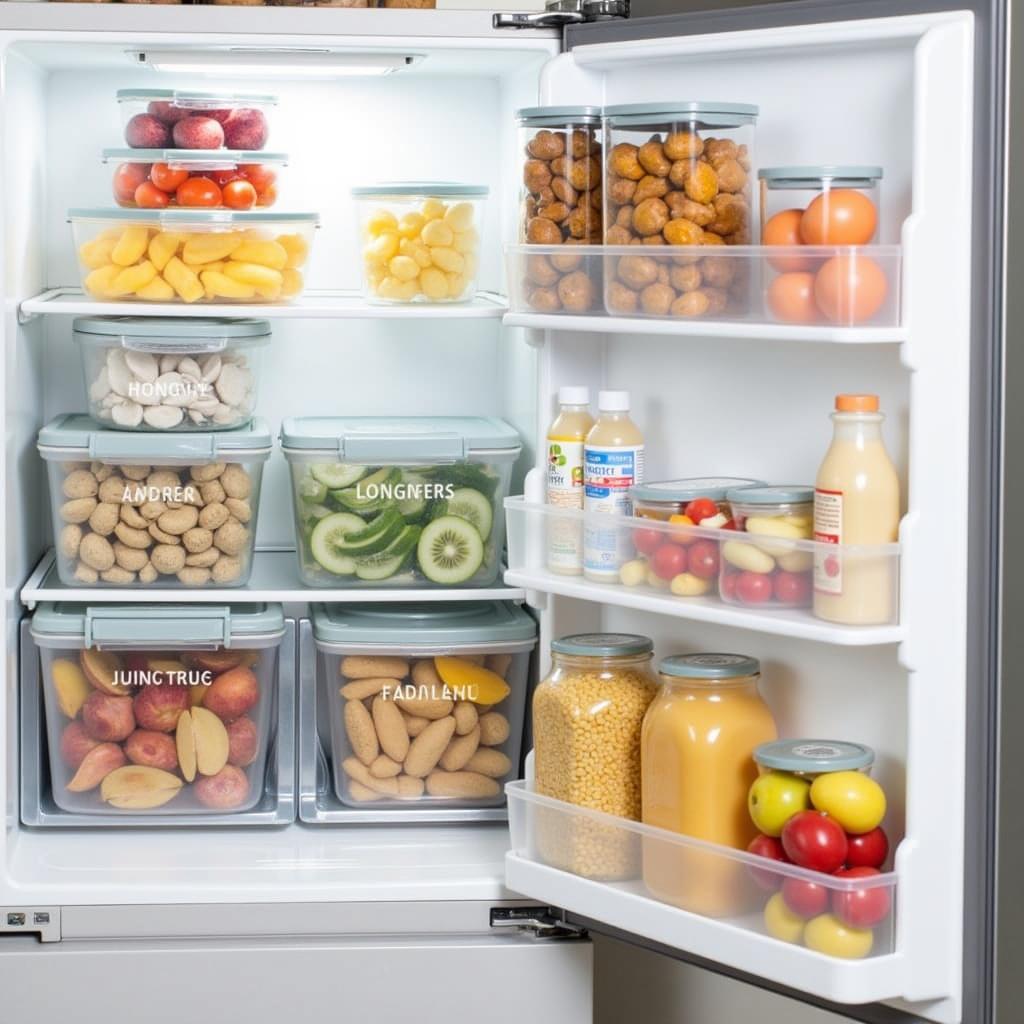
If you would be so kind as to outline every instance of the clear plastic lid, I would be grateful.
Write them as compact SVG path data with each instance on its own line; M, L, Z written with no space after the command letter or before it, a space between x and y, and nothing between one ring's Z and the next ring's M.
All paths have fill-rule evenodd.
M647 483L633 487L630 492L632 499L643 502L654 503L661 502L675 504L687 502L703 497L718 502L725 500L731 489L762 485L764 481L745 478L717 477L696 477Z
M658 667L659 673L672 677L707 680L725 680L752 676L760 674L760 664L757 658L742 655L721 653L704 653L700 654L674 655L663 660Z
M758 169L758 178L766 183L768 189L804 189L815 188L827 182L830 187L855 188L870 188L884 176L882 167L875 165L792 165Z
M277 105L278 97L270 94L244 94L220 92L187 91L164 89L119 89L116 94L117 103L132 102L147 102L157 101L168 102L182 109L208 110L213 109L227 109Z
M598 125L601 121L602 111L600 107L592 106L568 106L537 106L518 109L514 117L526 127L561 127L576 124Z
M351 195L356 198L378 197L385 198L405 197L418 198L461 198L474 199L489 196L489 187L485 185L475 185L452 182L410 181L406 182L390 182L352 187Z
M807 773L817 773L864 770L873 764L875 757L874 751L866 745L844 741L813 739L788 739L762 744L755 748L753 756L756 763L762 767L781 771Z
M319 227L319 215L314 213L278 213L258 211L235 211L220 209L197 210L193 208L149 210L118 208L76 208L68 211L69 222L83 221L139 223L144 224L158 223L165 227L210 226L233 226L256 227L272 224L309 224Z
M763 505L768 506L812 503L814 499L814 487L805 485L772 485L768 486L743 486L729 489L725 498L731 503L746 505Z
M154 352L215 352L224 350L231 345L268 343L272 334L269 321L254 319L230 319L171 317L85 317L74 319L72 332L79 342L119 346L133 351Z
M634 634L599 633L597 634L577 634L564 637L552 642L551 649L553 653L574 656L602 658L629 657L653 653L653 642L650 638Z
M698 128L733 128L756 123L760 108L755 104L707 101L686 101L674 103L640 103L616 105L605 108L604 114L610 126L640 130L657 131L674 122L687 122Z
M102 152L102 162L162 163L174 168L185 168L195 170L231 170L242 164L266 164L287 165L288 155L284 153L222 149L210 150L106 148Z

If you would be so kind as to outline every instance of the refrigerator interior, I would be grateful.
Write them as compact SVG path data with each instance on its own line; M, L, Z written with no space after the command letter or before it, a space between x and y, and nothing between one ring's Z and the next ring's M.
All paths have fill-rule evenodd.
M621 606L599 592L545 595L536 580L511 578L541 611L541 652L558 635L581 629L631 630L653 636L658 654L714 649L751 653L764 661L764 690L784 735L827 734L869 743L880 755L876 773L890 797L889 824L902 839L895 865L900 877L896 954L836 968L813 955L656 904L628 905L609 886L575 886L571 876L549 878L513 856L508 861L509 888L579 914L839 1002L906 999L915 1013L940 1022L959 1021L963 790L964 639L967 592L964 522L967 487L971 16L952 14L586 47L558 57L555 37L514 35L472 40L348 39L347 45L426 54L421 65L386 78L279 82L273 146L292 154L278 210L313 209L322 213L309 284L314 289L358 288L358 248L347 188L371 180L436 177L491 185L480 286L503 292L502 244L515 241L519 171L512 111L541 102L613 104L685 97L758 103L757 164L848 162L885 166L881 242L903 243L903 327L869 343L794 341L783 327L754 336L712 337L694 323L667 337L618 320L593 331L503 325L498 317L314 319L275 318L259 410L275 431L283 415L306 413L500 414L521 430L526 444L512 492L541 497L538 448L561 383L627 389L647 442L649 479L722 473L810 483L828 441L831 398L837 391L877 391L887 414L886 441L900 470L904 493L899 642L861 646L793 638L687 619L685 608L661 615ZM69 315L18 317L20 302L78 280L65 209L109 203L109 173L98 152L120 138L114 91L131 85L198 83L134 69L124 54L147 40L99 33L86 42L54 32L3 40L4 311L6 700L1 708L6 826L0 841L0 903L73 907L189 904L332 903L349 900L500 900L507 833L502 827L308 828L245 833L78 833L54 837L22 828L17 808L17 640L21 586L51 543L41 510L48 499L34 435L48 417L83 404ZM292 530L284 462L276 452L267 468L258 545L289 548ZM255 88L255 83L204 80L203 87Z

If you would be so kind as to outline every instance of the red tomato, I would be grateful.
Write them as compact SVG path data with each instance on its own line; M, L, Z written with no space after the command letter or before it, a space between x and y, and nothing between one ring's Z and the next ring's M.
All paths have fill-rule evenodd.
M188 179L189 173L187 169L181 168L173 168L165 163L154 163L150 171L150 179L157 188L169 193L175 192L182 183Z
M881 869L888 855L889 849L889 842L886 834L880 826L868 832L858 835L849 835L847 863L848 868L867 867Z
M719 510L717 505L712 499L703 497L690 501L685 508L685 513L694 523L699 525L702 520L717 515Z
M228 169L222 169L205 172L206 176L222 187L232 181L239 180L245 180L244 176L238 168L232 168Z
M637 551L645 555L651 555L663 541L664 534L657 530L646 528L638 528L633 531L633 544Z
M676 576L687 571L687 553L685 548L670 542L664 542L655 550L651 559L651 568L656 575L663 579L670 580Z
M734 602L737 600L736 589L739 573L727 571L720 576L719 583L719 591L722 598L728 602Z
M747 848L749 852L765 858L785 863L790 862L783 849L780 838L759 834L751 842ZM750 867L751 876L758 887L769 892L776 892L782 884L783 880L782 876L776 872L768 869L761 869Z
M221 189L216 183L206 177L191 177L177 189L176 195L178 204L184 207L216 207L221 205L222 199Z
M240 174L252 183L258 194L264 193L268 187L273 186L277 179L277 173L271 166L259 164L249 164L247 165L239 165L238 170Z
M801 879L787 877L782 884L782 893L783 899L789 909L795 914L806 919L818 916L828 910L829 896L829 891L824 885Z
M732 519L730 519L719 528L722 530L726 530L733 531L737 530L736 522Z
M822 314L815 297L815 274L804 271L782 273L772 280L766 292L766 301L771 312L776 319L782 322L810 324L821 322Z
M693 544L690 548L688 554L689 571L698 578L708 580L713 578L718 574L720 565L718 544L710 540L702 539Z
M268 207L274 205L278 197L277 186L273 184L269 184L264 190L258 192L258 197L257 206Z
M772 594L772 585L769 575L747 571L743 571L736 575L735 594L738 600L747 604L758 604L770 601Z
M792 861L799 866L829 874L835 873L845 864L848 848L846 834L835 820L822 812L809 810L799 812L791 817L784 826L781 835L783 848Z
M799 209L786 209L774 215L765 223L762 240L763 245L795 247L803 243L800 233L800 224L804 211ZM813 261L806 256L789 255L785 256L768 256L769 265L779 272L790 272L810 269Z
M773 586L775 599L781 603L796 606L806 605L810 602L812 587L811 575L808 571L795 573L780 570L774 574Z
M845 253L828 260L817 273L814 285L814 296L821 310L830 321L840 324L854 325L870 319L883 307L888 291L888 284L885 273L874 260L857 253Z
M150 165L138 163L123 163L116 168L113 178L113 191L116 200L121 203L133 202L137 188L146 181L150 172Z
M800 236L806 245L865 245L871 241L877 224L877 212L873 202L864 193L851 189L832 189L817 196L804 211L800 223Z
M142 208L155 209L168 207L170 201L170 195L156 187L152 182L144 181L135 191L134 198L137 205Z
M230 182L223 187L222 194L224 205L232 209L243 210L251 209L256 203L257 199L257 192L249 181L237 180Z
M874 888L867 888L848 891L834 891L832 895L832 909L837 918L848 926L858 928L872 928L885 920L891 910L891 897L889 888L885 886ZM835 873L835 878L864 878L878 875L879 871L874 868L863 866L840 870Z

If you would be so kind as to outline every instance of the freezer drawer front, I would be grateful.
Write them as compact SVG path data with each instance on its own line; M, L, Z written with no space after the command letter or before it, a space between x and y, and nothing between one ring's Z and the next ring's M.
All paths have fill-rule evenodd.
M550 942L516 938L419 936L411 938L349 940L195 941L149 943L67 942L45 949L27 939L3 961L2 977L19 979L16 984L4 984L4 1019L26 1024L73 1020L86 1024L115 1019L144 1019L147 1024L164 1024L221 1019L256 1024L276 1024L293 1019L378 1022L408 1020L423 1024L483 1024L518 1024L534 1018L541 1004L546 1018L564 1024L592 1024L592 945L588 942Z

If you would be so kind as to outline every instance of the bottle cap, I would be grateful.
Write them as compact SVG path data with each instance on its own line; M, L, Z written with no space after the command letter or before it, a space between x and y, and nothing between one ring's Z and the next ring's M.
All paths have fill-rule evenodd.
M558 392L558 400L560 405L589 405L590 398L589 389L584 386L561 386Z
M600 391L598 398L599 411L618 412L625 412L630 410L630 396L628 391Z
M835 397L835 410L842 412L856 412L873 413L879 411L879 399L877 395L865 394L840 394Z

